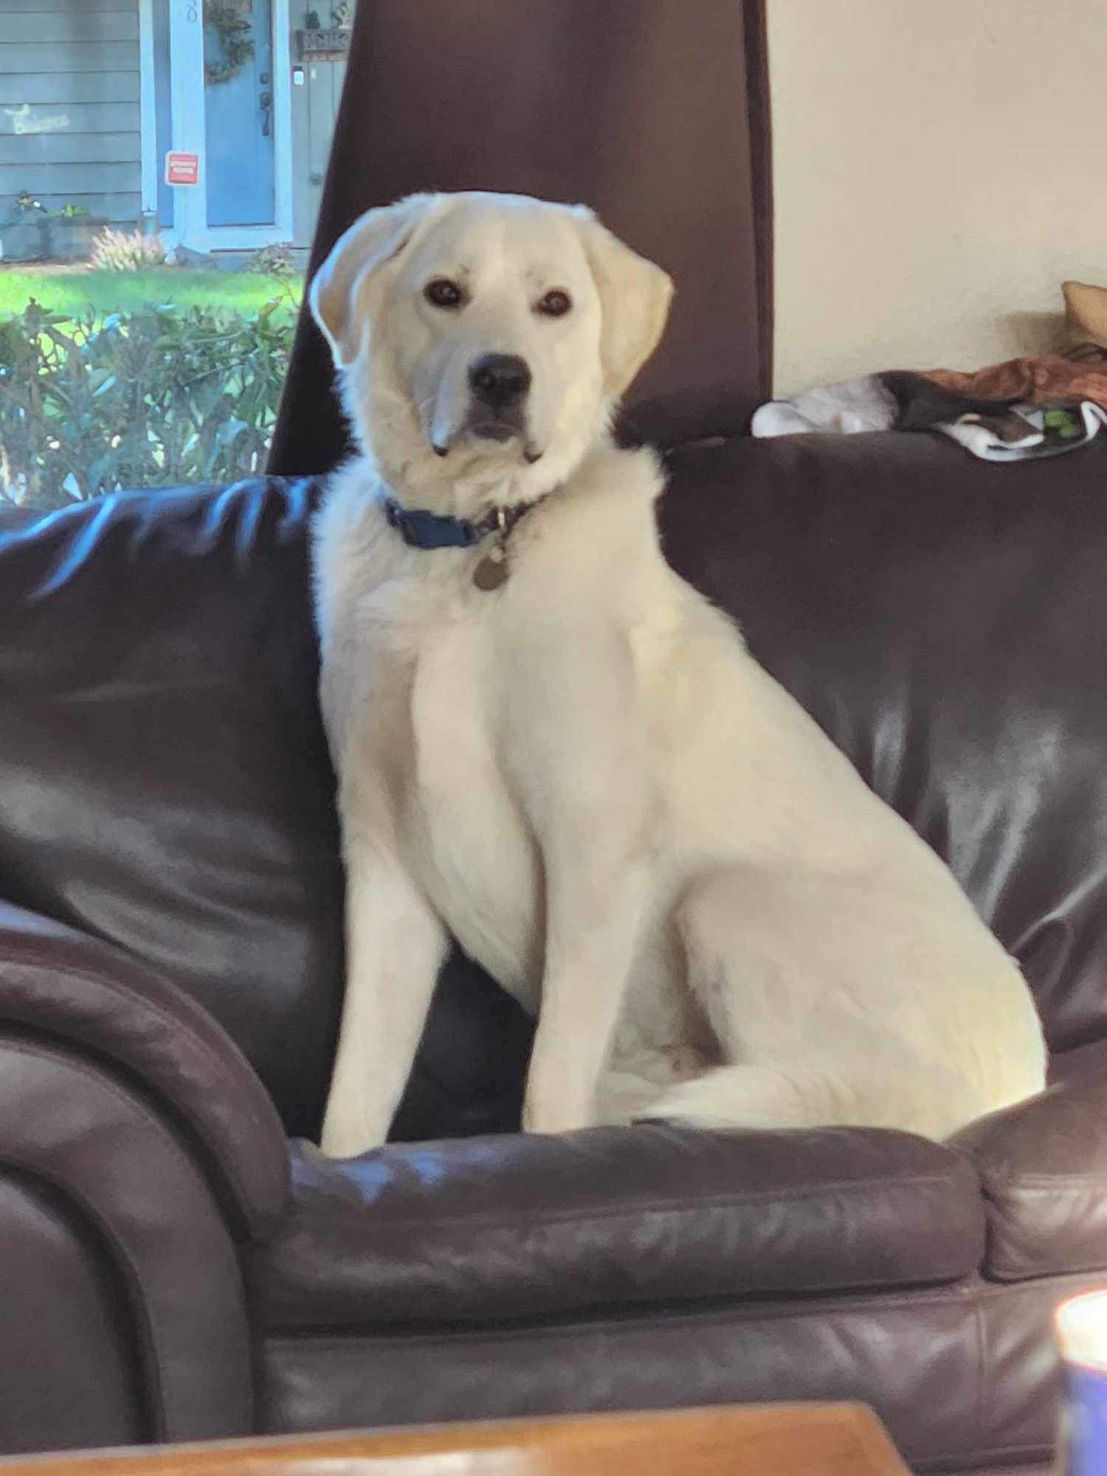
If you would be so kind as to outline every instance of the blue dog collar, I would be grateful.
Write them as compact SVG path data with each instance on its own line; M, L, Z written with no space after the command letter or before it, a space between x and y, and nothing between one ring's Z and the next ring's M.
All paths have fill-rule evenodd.
M425 509L407 509L389 497L384 504L388 523L398 531L407 545L423 549L435 549L451 547L471 547L497 531L504 538L535 503L522 503L494 509L477 521L437 514Z

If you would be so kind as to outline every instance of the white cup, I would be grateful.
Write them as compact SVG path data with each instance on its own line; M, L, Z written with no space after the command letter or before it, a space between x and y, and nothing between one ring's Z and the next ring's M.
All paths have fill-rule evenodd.
M1064 1367L1066 1391L1056 1471L1067 1476L1104 1476L1107 1471L1107 1289L1080 1294L1062 1303L1054 1312L1054 1332Z

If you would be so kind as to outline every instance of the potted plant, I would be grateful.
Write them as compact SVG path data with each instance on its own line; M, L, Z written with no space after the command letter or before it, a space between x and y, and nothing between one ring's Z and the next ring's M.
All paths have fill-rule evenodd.
M51 214L49 223L51 256L62 261L80 261L89 258L94 238L110 222L104 217L94 217L86 207L70 202Z
M48 213L39 200L29 192L21 192L16 198L9 214L0 227L0 259L13 262L40 260L49 254L48 229Z

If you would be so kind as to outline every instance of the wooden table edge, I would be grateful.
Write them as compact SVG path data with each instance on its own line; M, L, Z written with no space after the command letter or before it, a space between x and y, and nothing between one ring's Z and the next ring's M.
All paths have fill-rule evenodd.
M439 1454L543 1453L566 1459L594 1454L598 1443L615 1454L661 1438L725 1442L739 1455L742 1444L767 1438L807 1440L830 1437L854 1442L860 1461L856 1476L910 1476L882 1424L869 1407L856 1402L705 1406L687 1409L565 1415L320 1433L259 1436L177 1444L133 1446L0 1457L1 1476L175 1476L259 1476L262 1471L332 1462L410 1461Z

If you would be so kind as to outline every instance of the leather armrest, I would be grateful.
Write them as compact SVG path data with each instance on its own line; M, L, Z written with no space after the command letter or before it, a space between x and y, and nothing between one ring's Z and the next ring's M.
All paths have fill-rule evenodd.
M0 1442L4 1449L40 1449L105 1438L191 1440L247 1433L254 1425L251 1337L237 1248L223 1204L189 1144L142 1084L62 1039L0 1024L0 1260L5 1272L0 1302ZM102 1368L106 1337L122 1354L125 1406L132 1411L128 1433L90 1405ZM23 1212L29 1194L39 1211L30 1225ZM53 1343L59 1323L67 1334L61 1348ZM61 976L74 988L76 974Z
M985 1270L999 1280L1011 1281L1056 1274L1107 1269L1107 1080L1057 1086L1029 1100L980 1119L951 1140L973 1157L981 1176L988 1212L988 1253Z
M290 1193L286 1138L272 1102L244 1056L211 1016L180 990L116 948L18 908L0 902L0 1032L10 1040L22 1036L56 1043L75 1056L107 1064L109 1074L149 1096L205 1171L236 1234L259 1235L284 1210Z

